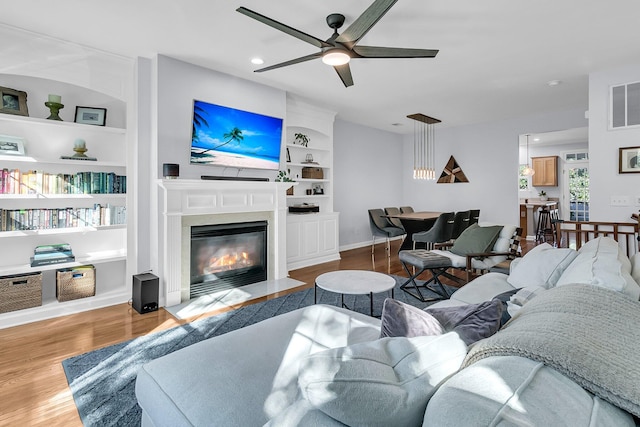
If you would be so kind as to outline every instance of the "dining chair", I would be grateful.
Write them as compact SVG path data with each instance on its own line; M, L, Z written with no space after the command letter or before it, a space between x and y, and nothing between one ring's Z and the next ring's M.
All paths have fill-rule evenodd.
M429 230L413 234L412 237L413 245L413 249L416 249L418 243L425 243L425 249L433 249L434 244L445 242L451 239L454 223L455 212L446 212L448 213L443 213L438 217L433 225Z
M385 207L384 209L385 213L389 216L394 215L400 215L401 213L400 209L395 207ZM402 229L405 230L404 226L403 226L401 221L398 218L388 217L389 222L394 226Z
M479 222L480 210L478 209L476 210L471 210L469 211L470 213L469 225L471 225Z
M375 240L376 236L385 238L386 242L385 249L387 255L388 267L388 274L390 274L390 240L391 238L405 235L405 230L394 226L385 215L385 212L381 209L369 209L368 212L370 227L372 234L372 242L371 253L373 269L375 272Z
M470 225L470 211L459 211L455 213L454 221L453 230L451 238L454 239L458 238L463 231Z
M401 206L400 208L400 212L404 214L405 213L413 213L414 211L414 209L410 206Z

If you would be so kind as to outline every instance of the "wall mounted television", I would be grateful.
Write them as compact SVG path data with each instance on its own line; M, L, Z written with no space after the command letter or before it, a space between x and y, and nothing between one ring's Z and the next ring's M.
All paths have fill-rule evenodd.
M191 152L190 163L227 167L278 170L280 161L283 119L240 110L197 100L194 100L193 106Z

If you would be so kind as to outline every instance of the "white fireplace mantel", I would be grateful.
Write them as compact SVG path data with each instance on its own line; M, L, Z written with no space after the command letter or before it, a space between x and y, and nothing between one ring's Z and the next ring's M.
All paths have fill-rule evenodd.
M267 220L268 252L267 279L272 280L285 278L288 273L286 265L286 191L293 183L249 181L205 180L177 180L159 180L159 185L162 190L162 226L163 238L159 240L162 261L161 272L161 282L166 306L176 305L188 298L189 276L190 228L193 225L216 224L263 219Z

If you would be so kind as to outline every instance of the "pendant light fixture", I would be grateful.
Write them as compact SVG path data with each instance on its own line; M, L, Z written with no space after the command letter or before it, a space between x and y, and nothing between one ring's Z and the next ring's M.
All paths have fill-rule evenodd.
M532 176L535 174L535 170L529 166L529 160L528 148L529 142L529 134L526 134L526 158L527 164L525 168L523 168L522 172L521 172L523 176Z
M413 179L436 180L435 161L435 130L434 125L441 122L440 120L418 113L406 116L409 118L415 120L414 125L414 158Z

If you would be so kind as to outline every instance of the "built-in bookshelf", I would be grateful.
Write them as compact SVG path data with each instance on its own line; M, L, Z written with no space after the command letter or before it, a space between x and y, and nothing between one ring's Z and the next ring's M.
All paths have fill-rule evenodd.
M0 326L22 323L125 301L130 297L130 288L126 281L127 239L127 174L126 155L127 135L125 129L64 122L28 117L0 114L0 134L22 139L24 146L24 155L0 155L0 245L3 249L0 259L0 276L19 275L42 271L42 306L0 314ZM96 296L60 303L55 296L57 269L81 266L92 263L96 269ZM73 261L47 265L32 266L31 262L36 246L67 243L73 251ZM84 140L90 156L96 160L63 159L74 154L74 141Z
M289 176L298 184L293 187L293 194L287 196L287 206L305 206L314 205L318 207L318 213L290 213L287 217L287 266L290 270L339 259L338 220L339 215L333 208L333 126L335 113L306 103L288 96L287 102L286 155L286 161L281 167L288 171ZM305 138L295 138L302 134Z

